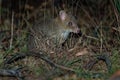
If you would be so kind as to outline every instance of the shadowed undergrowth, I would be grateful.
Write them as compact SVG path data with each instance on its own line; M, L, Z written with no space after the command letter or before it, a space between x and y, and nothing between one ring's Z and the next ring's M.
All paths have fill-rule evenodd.
M57 2L59 6L54 5L56 6L54 7L50 5L54 2L50 0L44 4L44 0L40 5L35 6L28 3L29 1L27 0L24 5L21 3L19 4L21 7L19 12L13 11L11 11L8 7L11 5L6 5L7 7L3 6L0 8L1 12L0 11L1 15L0 32L0 66L1 68L10 69L14 67L18 67L20 66L25 67L25 70L21 73L26 76L26 80L106 80L116 71L120 69L119 65L120 65L119 59L120 57L119 53L120 53L120 20L120 13L119 9L120 7L119 0L114 1L110 0L109 2L109 0L103 1L105 0L100 0L97 2L94 0L88 0L90 1L84 0L75 0L67 1L69 0L62 1L62 3ZM2 64L6 58L11 58L11 56L15 54L20 53L28 52L28 45L29 47L28 40L29 33L28 26L32 28L35 20L36 22L38 18L43 18L45 12L48 16L48 14L52 14L49 16L56 16L58 12L61 8L66 9L70 9L75 16L77 16L78 21L82 33L81 37L80 35L71 34L68 39L63 46L64 47L53 48L53 45L47 44L50 42L43 39L40 39L41 44L40 42L39 44L42 49L42 50L46 52L45 54L47 58L48 58L55 63L71 69L75 71L73 72L51 66L43 60L40 59L32 56L15 62L6 66ZM103 54L107 55L110 60L112 66L110 70L108 70L107 66L104 61L101 60L93 66L90 70L87 66L93 62L97 59L97 56L101 55ZM1 79L7 80L10 78L8 77L1 77ZM34 0L33 3L34 5Z

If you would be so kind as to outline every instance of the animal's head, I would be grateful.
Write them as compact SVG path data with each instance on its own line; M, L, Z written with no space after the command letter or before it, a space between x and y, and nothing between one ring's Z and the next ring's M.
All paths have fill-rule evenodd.
M61 10L59 13L59 17L60 23L62 28L69 32L78 33L80 32L80 30L78 26L77 21L73 15L69 13L65 12L67 11Z

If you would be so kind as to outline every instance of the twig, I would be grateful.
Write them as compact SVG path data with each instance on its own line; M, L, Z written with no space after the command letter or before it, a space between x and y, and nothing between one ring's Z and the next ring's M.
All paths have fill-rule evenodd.
M29 58L29 56L33 57L37 57L41 59L46 62L53 67L58 68L62 70L70 71L71 72L75 72L75 70L71 68L66 67L55 63L51 60L49 59L48 58L45 54L46 53L42 51L36 52L35 52L29 51L31 52L24 53L20 53L16 54L13 56L12 57L12 58L7 59L4 63L4 65L13 63L14 62L20 60L18 59L22 59L28 56ZM100 60L103 60L106 64L109 72L111 69L111 63L108 56L106 55L101 55L96 57L98 58L95 60L91 63L91 62L88 64L87 64L86 68L90 70L91 70L94 65ZM100 73L95 73L97 74L92 74L92 76L95 76L99 74ZM86 73L81 73L81 75L84 74L88 74Z
M7 59L4 63L4 65L13 63L14 62L24 58L28 56L41 58L42 60L46 62L50 65L54 67L59 68L63 70L72 71L70 72L75 72L73 69L60 65L56 63L49 59L48 58L45 54L44 56L45 52L41 51L38 52L38 53L30 51L31 52L24 53L20 53L16 54L13 56L12 57L12 58Z
M12 12L12 17L11 30L11 34L10 45L10 49L12 49L13 37L13 29L14 17L14 12Z
M101 29L100 30L100 53L102 53L103 49L103 33L102 26L102 22L100 25Z
M117 24L119 28L120 26L120 22L117 9L116 8L113 1L114 0L110 0L111 4L112 4L113 8L116 18L118 24Z
M0 69L0 76L6 76L11 77L15 77L19 80L23 80L24 77L22 75L20 70L23 68L19 68L17 69Z
M97 58L93 60L88 62L88 63L85 67L86 69L91 70L95 64L96 64L101 60L105 62L109 73L110 70L111 72L111 63L109 58L107 54L103 54L98 56L97 57Z
M2 7L2 0L0 0L0 11L1 9ZM0 12L0 23L1 25L1 20L2 14L1 16L2 11L1 11Z
M91 36L85 35L84 34L85 37L96 40L100 40L99 39Z
M111 28L114 30L120 32L120 30L114 27Z

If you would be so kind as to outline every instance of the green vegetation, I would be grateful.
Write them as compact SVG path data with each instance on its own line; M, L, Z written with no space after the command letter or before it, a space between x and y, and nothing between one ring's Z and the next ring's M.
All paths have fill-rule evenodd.
M41 47L48 53L45 54L47 58L48 58L55 63L62 66L58 67L51 66L43 60L32 56L33 57L28 57L24 59L19 60L11 64L7 65L8 69L12 64L12 67L21 66L26 68L28 69L24 70L23 75L26 75L26 77L31 77L31 80L37 79L50 80L105 80L109 79L112 74L117 71L120 70L120 35L120 13L120 0L114 0L113 2L108 0L99 0L97 3L96 0L89 0L87 3L87 0L83 0L76 2L76 5L74 6L75 2L72 4L69 1L65 0L65 7L70 8L72 12L77 15L78 19L78 20L82 34L82 36L76 38L74 35L71 35L67 42L64 45L63 49L59 48L58 49L54 49L50 46L46 45L48 43L47 40L42 40L45 42L40 42ZM11 58L11 56L15 54L24 52L28 52L28 37L30 34L28 28L28 23L34 24L34 22L38 17L38 13L41 18L41 14L48 10L50 10L51 10L51 6L50 9L47 7L45 11L43 11L44 9L43 5L41 4L40 3L39 8L32 5L27 8L26 8L21 5L20 6L24 8L23 13L22 11L16 12L14 13L13 24L11 15L12 16L11 12L8 7L4 8L6 6L0 7L0 9L1 17L0 30L0 68L7 68L3 64L3 63L6 59L7 58ZM86 66L90 65L93 61L97 60L97 56L101 55L102 54L106 54L109 58L112 65L110 70L108 70L107 66L104 61L101 60L97 63L90 69ZM55 17L56 15L57 10L55 8L54 13ZM1 77L5 80L9 80L5 78ZM72 9L69 7L72 5ZM34 7L34 9L31 9L31 7ZM13 32L13 36L11 35ZM27 5L28 3L24 4ZM52 11L49 12L53 13ZM28 22L27 24L26 21Z

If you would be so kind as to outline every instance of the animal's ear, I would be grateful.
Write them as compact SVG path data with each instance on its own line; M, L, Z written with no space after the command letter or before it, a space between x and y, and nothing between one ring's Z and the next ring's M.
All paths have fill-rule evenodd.
M62 9L59 13L60 18L63 22L66 18L67 16L67 13L63 10Z

